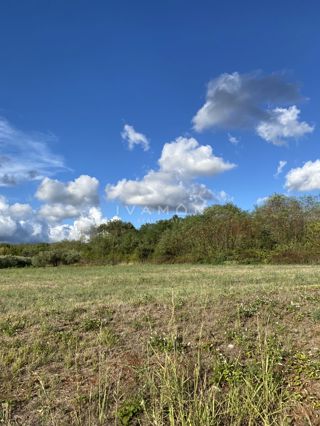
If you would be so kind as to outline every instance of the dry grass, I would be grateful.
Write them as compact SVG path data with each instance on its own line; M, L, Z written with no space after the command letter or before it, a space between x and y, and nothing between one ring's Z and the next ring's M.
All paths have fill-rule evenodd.
M179 425L183 426L212 425L317 425L320 419L320 266L190 266L121 265L106 267L69 267L2 271L0 278L0 422L9 425Z

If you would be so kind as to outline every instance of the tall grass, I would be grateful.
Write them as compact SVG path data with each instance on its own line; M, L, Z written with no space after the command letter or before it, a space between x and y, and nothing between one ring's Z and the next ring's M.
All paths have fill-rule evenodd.
M256 348L253 354L247 357L237 356L228 358L220 353L216 353L208 355L199 350L194 360L185 353L177 351L155 354L156 361L153 360L145 371L145 389L146 399L144 403L145 416L147 424L158 426L193 426L230 425L234 426L247 425L273 425L278 426L287 424L286 410L289 400L281 370L281 351L273 340L259 333Z

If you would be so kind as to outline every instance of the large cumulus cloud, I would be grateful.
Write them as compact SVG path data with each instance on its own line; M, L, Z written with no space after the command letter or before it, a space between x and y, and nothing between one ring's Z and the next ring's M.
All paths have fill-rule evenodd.
M86 240L90 237L91 229L107 221L102 212L99 205L98 187L99 183L97 179L92 177L83 175L73 181L65 183L57 180L46 178L41 182L36 193L36 197L45 203L37 209L33 209L31 205L18 203L10 204L5 197L0 196L0 242L37 242L46 241L53 242L63 240Z
M40 214L48 220L52 222L62 220L68 218L73 218L78 216L84 211L99 205L99 197L98 192L99 182L96 178L85 175L82 175L75 180L66 183L48 178L45 178L40 185L36 193L36 198L46 203L40 208Z
M189 211L198 211L204 208L207 204L208 200L214 199L215 195L205 185L195 182L195 179L204 176L212 176L233 169L235 165L222 159L213 154L211 146L207 145L203 146L198 143L196 139L179 137L174 141L164 145L160 159L158 161L159 166L158 170L151 170L140 180L131 180L123 179L114 185L107 185L106 189L107 197L112 200L118 200L124 204L141 206L153 209L162 208L166 208L173 210L181 207Z

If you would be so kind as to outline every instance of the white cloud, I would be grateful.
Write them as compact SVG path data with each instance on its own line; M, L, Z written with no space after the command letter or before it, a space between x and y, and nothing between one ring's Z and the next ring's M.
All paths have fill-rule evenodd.
M28 204L15 203L9 207L9 211L12 216L13 217L17 219L21 218L21 219L30 217L32 214L32 207Z
M40 185L36 193L36 196L39 200L51 203L63 203L78 206L90 204L95 205L99 202L98 191L99 182L95 177L91 177L87 175L82 175L72 181L66 183L48 178L45 178Z
M213 195L211 191L203 185L191 184L177 181L173 176L165 173L150 171L143 179L139 181L128 180L124 179L120 181L115 185L108 185L106 188L108 198L112 200L118 200L123 203L129 205L134 205L146 207L153 209L160 208L174 210L181 206L188 210L200 210L206 205L206 201L212 199Z
M217 202L224 203L230 203L234 201L234 197L231 196L224 191L223 190L216 193L214 193L214 197L213 197Z
M92 228L108 221L103 215L99 207L91 207L87 212L83 212L74 222L68 224L59 222L49 223L36 211L32 210L31 206L27 205L9 205L5 199L0 196L0 241L12 243L47 242L54 242L64 240L81 240L88 241Z
M269 116L266 106L272 104L286 104L298 101L300 98L297 86L285 81L283 76L275 74L269 75L262 75L261 73L241 74L235 72L231 74L223 74L209 82L207 92L205 103L196 114L193 119L194 127L196 131L201 131L215 127L229 128L252 127L257 121L261 121L265 119Z
M299 122L298 117L301 111L294 104L301 100L297 85L286 81L283 75L276 74L268 75L262 75L261 73L241 74L235 72L231 74L226 73L209 82L205 102L193 118L194 129L199 132L212 128L235 129L240 128L255 129L263 139L276 145L282 145L287 138L298 138L313 131L313 127L305 122ZM237 140L229 136L229 140L234 144Z
M36 193L36 198L44 203L36 211L28 204L15 203L10 205L4 197L0 196L0 241L13 242L23 242L56 241L62 239L87 239L92 226L98 225L106 221L98 207L99 203L98 187L99 183L97 179L89 176L83 175L73 181L65 183L46 177L65 167L61 158L52 154L47 146L52 136L36 133L27 133L16 129L7 121L0 117L0 186L14 185L20 182L28 180L42 180ZM64 221L71 218L75 219L73 223L66 224Z
M235 165L224 161L221 157L217 157L213 154L211 145L200 145L196 139L179 137L174 141L170 143L166 143L163 148L161 156L158 162L160 167L160 170L171 174L176 174L183 179L191 179L195 177L206 176L212 176L234 168Z
M294 105L288 108L276 108L271 111L268 120L262 121L258 124L256 129L259 136L267 141L272 143L275 145L282 145L286 143L286 139L291 138L297 139L314 130L314 127L305 122L300 122L299 119L300 110Z
M38 210L34 210L29 204L9 204L5 197L0 196L0 241L12 243L20 242L53 242L63 240L83 240L87 241L90 236L92 227L97 226L108 221L103 215L101 210L98 205L99 201L97 193L98 182L95 178L91 178L87 176L81 176L72 182L64 183L47 179L41 184L37 192L38 198L52 203L42 205ZM65 219L74 218L73 222L66 223ZM70 203L63 205L63 201Z
M49 240L53 242L64 240L81 240L86 241L89 239L92 228L108 222L107 218L104 218L100 208L94 207L91 207L87 213L88 214L83 214L71 224L67 224L49 225Z
M17 228L17 227L16 223L10 218L11 217L5 216L0 213L0 236L1 240L12 236L15 232Z
M267 196L265 197L259 197L256 201L256 205L259 207L263 205L268 201L269 197Z
M320 189L320 160L318 159L313 162L311 161L306 162L302 167L292 169L287 173L286 177L285 188L290 191L294 190L299 191L311 191Z
M82 210L81 208L70 205L56 204L46 204L41 206L39 210L39 214L49 222L58 222L62 220L70 218L74 218L80 215Z
M64 164L62 158L56 155L52 154L49 148L49 143L54 139L52 135L37 133L30 133L24 132L15 128L6 120L0 117L0 186L11 186L23 181L35 180L39 180L46 176L50 175L64 168Z
M47 203L40 208L40 215L51 221L59 221L68 218L73 218L79 216L84 211L89 209L89 208L98 206L99 202L99 197L98 192L99 182L96 178L85 175L82 175L73 181L65 183L55 180L49 178L45 178L40 185L36 193L36 198Z
M123 140L127 141L129 149L132 150L135 146L136 145L141 145L141 146L145 152L149 149L149 141L145 135L136 131L133 126L126 124L125 124L122 132L121 133Z
M19 242L26 242L47 241L47 224L40 218L39 218L30 205L17 203L10 205L4 197L0 195L0 241L10 242L14 243Z
M99 196L98 192L99 186L99 182L96 178L85 175L82 175L74 180L66 183L60 181L47 178L43 180L36 193L36 196L39 200L47 202L39 208L39 216L45 219L48 224L48 237L49 241L71 240L88 240L92 227L97 226L108 221L104 218L99 205ZM65 219L71 218L76 219L71 223L64 223Z
M124 179L120 181L115 185L107 185L106 189L107 197L112 200L118 200L124 204L142 206L148 207L153 209L162 208L167 208L174 211L178 206L182 206L189 211L197 211L203 209L207 204L208 200L213 199L214 195L205 185L192 182L195 178L203 176L212 176L231 169L236 166L231 163L225 162L222 158L214 156L210 146L202 146L193 138L184 138L180 137L174 141L164 145L161 156L159 160L159 169L150 171L140 180L128 180Z
M228 140L231 144L236 145L239 143L239 139L238 138L234 136L229 133L228 134Z
M276 174L275 172L274 177L278 177L282 172L284 168L287 164L287 161L283 160L280 160L278 165L277 167Z

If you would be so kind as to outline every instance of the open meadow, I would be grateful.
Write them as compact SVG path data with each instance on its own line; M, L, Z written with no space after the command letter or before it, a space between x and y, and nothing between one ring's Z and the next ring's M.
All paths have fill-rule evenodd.
M8 425L189 425L320 425L320 266L291 266L127 265L108 266L7 269L0 273L0 423Z

